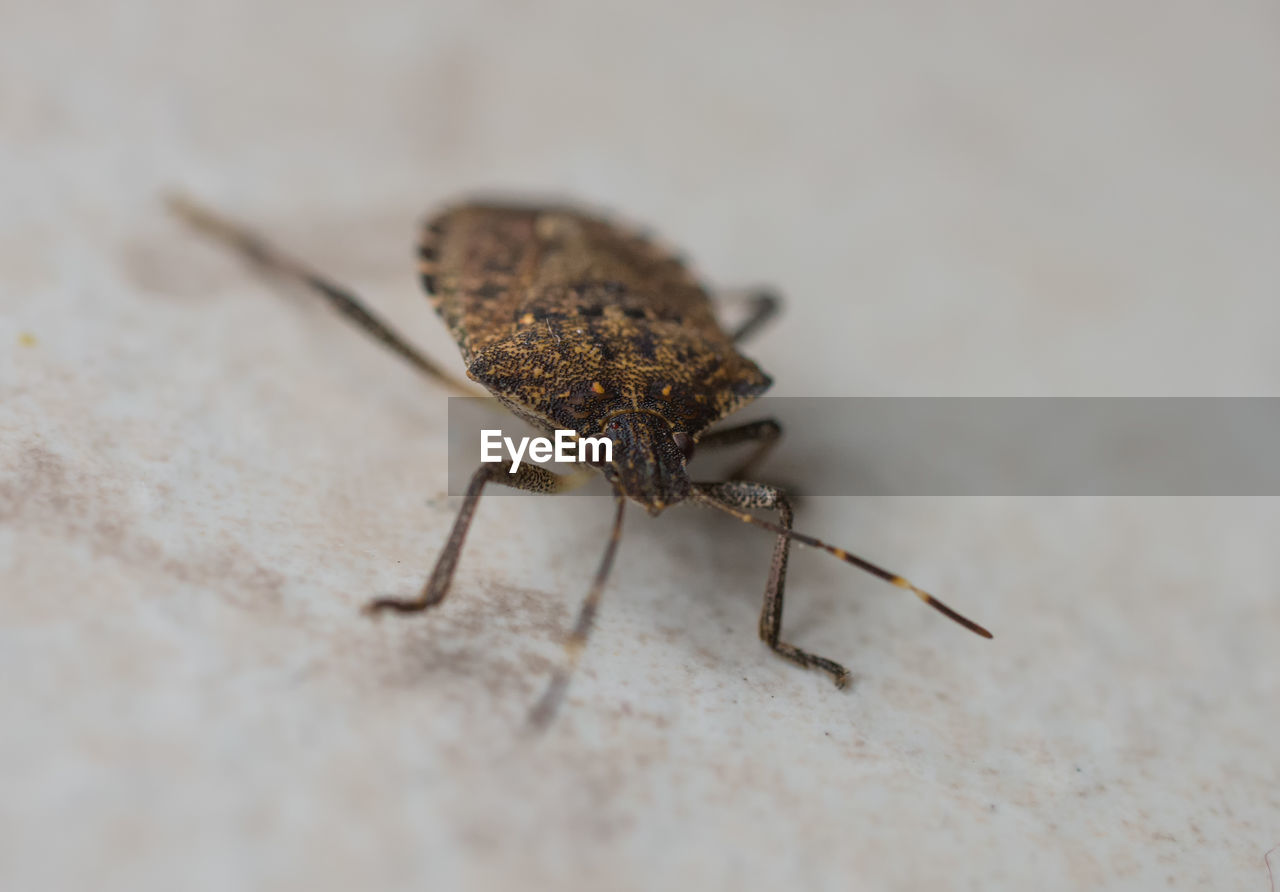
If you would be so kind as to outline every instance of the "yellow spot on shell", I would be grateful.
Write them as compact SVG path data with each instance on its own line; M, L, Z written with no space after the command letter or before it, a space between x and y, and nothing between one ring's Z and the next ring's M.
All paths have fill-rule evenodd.
M534 225L535 234L541 239L551 241L572 238L580 233L580 227L571 217L560 213L543 213L536 218Z

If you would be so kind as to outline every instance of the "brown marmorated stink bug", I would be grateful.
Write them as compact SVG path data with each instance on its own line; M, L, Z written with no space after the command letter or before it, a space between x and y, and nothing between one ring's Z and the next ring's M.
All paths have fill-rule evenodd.
M766 391L772 380L735 346L776 311L777 301L765 292L752 296L752 314L732 332L720 327L707 292L678 259L640 235L569 207L472 202L451 206L427 222L417 249L421 281L462 352L468 376L514 413L543 431L568 430L579 436L608 437L614 445L612 461L594 464L613 487L616 507L609 541L566 644L566 658L529 716L535 727L545 726L557 710L591 627L618 546L626 498L655 514L684 500L714 508L777 535L759 626L760 637L776 653L801 666L822 669L843 689L850 677L845 667L780 639L786 568L792 541L817 548L903 589L977 634L990 638L990 633L899 576L845 551L793 530L791 502L780 488L744 479L780 437L780 424L768 419L712 431L707 429ZM246 231L186 199L173 198L170 207L192 225L230 246L265 270L306 284L354 323L429 376L459 392L477 395L402 339L350 293ZM579 483L580 476L563 476L531 463L520 464L513 475L509 463L482 464L469 483L451 533L421 593L414 599L377 599L367 604L366 613L423 611L440 603L447 593L482 490L490 481L542 494L563 491ZM694 450L750 443L756 446L726 482L695 482L685 470ZM749 509L776 510L778 524L756 517Z

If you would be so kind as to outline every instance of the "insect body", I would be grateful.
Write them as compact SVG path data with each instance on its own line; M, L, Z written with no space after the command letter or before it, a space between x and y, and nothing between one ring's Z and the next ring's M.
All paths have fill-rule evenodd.
M655 513L688 497L691 487L685 468L691 447L703 431L770 387L770 380L753 362L740 355L715 318L709 298L683 265L645 240L569 209L468 205L442 213L427 226L420 250L422 281L462 351L468 374L516 414L543 430L570 429L581 435L607 435L615 441L614 462L601 468L616 490Z
M744 479L780 436L780 426L770 419L709 431L712 426L768 389L771 379L737 350L737 343L776 310L776 301L765 293L754 296L752 315L736 330L728 333L718 322L709 296L681 262L642 237L572 208L468 203L443 211L426 225L418 248L422 282L462 352L468 375L517 415L544 431L563 429L613 440L612 461L596 465L614 489L616 506L610 539L566 645L567 658L530 716L535 725L545 725L557 707L590 630L618 544L626 499L636 502L654 514L685 500L715 508L777 535L759 626L760 637L778 654L802 666L822 669L844 688L850 675L840 664L798 648L780 638L785 577L791 541L818 548L904 589L985 638L990 634L898 576L849 553L792 530L792 509L784 492L774 486ZM346 291L248 233L185 199L174 199L173 208L194 225L228 243L265 268L305 282L351 320L427 374L465 393L468 389L415 350ZM486 483L500 483L535 492L561 492L580 481L525 462L509 474L509 464L482 464L472 478L449 537L423 590L415 599L377 599L366 607L368 613L421 611L439 603L447 593L477 502ZM694 450L755 443L746 460L724 482L694 482L686 469ZM750 513L751 508L777 511L778 524Z

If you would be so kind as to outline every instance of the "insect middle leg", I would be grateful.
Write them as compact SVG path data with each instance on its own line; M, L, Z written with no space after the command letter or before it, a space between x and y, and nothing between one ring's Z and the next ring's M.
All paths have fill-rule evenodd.
M509 473L511 461L500 463L484 464L475 472L469 484L448 539L438 558L431 574L418 597L413 599L380 598L369 602L364 609L367 614L374 615L385 610L406 613L423 611L434 606L444 599L448 591L483 488L489 481L536 493L552 493L574 488L582 482L582 477L560 475L538 466L526 463L520 465L515 474Z
M785 536L779 536L776 542L759 622L759 637L774 651L785 658L805 668L818 668L830 674L838 688L846 688L850 679L850 672L840 664L797 647L780 639L785 583L791 540ZM785 493L779 488L766 484L748 481L731 481L726 483L696 484L698 489L720 502L737 508L774 510L778 512L780 526L790 530L793 524L793 510Z
M780 424L774 419L762 419L756 421L704 434L697 442L697 449L707 449L728 447L748 442L755 442L757 446L728 476L730 480L740 480L748 477L780 439L782 432Z

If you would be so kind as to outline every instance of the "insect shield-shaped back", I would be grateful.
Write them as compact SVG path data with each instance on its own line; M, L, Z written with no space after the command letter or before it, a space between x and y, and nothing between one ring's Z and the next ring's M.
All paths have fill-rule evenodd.
M669 322L632 319L606 311L599 316L562 320L557 341L542 327L530 327L489 346L474 358L467 372L516 413L543 429L570 429L582 436L609 436L614 442L612 464L601 469L616 488L654 513L687 497L690 483L685 468L688 440L767 389L771 380L751 361L737 353L727 341L722 344Z

